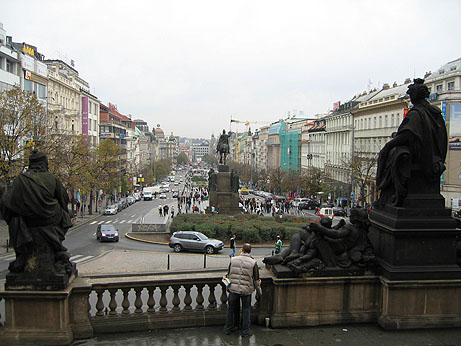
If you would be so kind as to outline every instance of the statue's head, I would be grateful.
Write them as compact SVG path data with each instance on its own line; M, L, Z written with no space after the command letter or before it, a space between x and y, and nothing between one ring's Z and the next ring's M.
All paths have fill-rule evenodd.
M332 219L328 217L322 217L320 221L320 225L327 228L331 228L332 226Z
M367 209L363 208L355 207L357 208L351 208L350 213L350 221L352 224L361 223L366 226L369 225L368 213Z
M36 170L47 170L48 168L48 162L46 154L44 152L40 152L34 149L29 157L29 169Z
M424 86L424 80L419 78L415 79L414 78L414 83L409 85L408 88L407 93L410 97L412 104L414 104L418 103L427 98L430 94L429 90L425 84Z
M227 133L226 132L224 128L223 130L223 134Z

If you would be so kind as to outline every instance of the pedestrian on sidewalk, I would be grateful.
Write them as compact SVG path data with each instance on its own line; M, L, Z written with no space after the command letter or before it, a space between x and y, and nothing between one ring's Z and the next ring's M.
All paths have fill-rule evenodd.
M244 337L252 335L250 320L251 300L251 296L253 292L261 283L259 276L259 269L256 261L251 255L251 244L245 243L242 248L240 255L231 258L227 274L222 278L231 280L228 286L229 293L225 327L224 325L224 333L228 335L239 328L235 323L235 316L241 301L242 305L241 330L241 335Z
M167 205L166 204L163 208L163 213L166 218L168 215L169 210L169 206Z
M230 257L234 257L236 252L236 243L235 238L236 240L236 236L234 233L230 239L230 249L232 250L231 254L229 254Z
M275 246L274 254L278 254L282 252L282 241L280 235L277 235L276 239Z
M162 205L159 205L158 210L160 218L161 217L162 217L163 208Z

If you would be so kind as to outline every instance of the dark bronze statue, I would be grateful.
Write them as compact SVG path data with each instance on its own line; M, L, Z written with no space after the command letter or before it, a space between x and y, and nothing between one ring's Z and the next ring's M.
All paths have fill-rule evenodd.
M434 194L440 192L440 176L445 169L444 164L447 152L447 133L445 125L440 109L429 104L426 99L430 94L422 79L415 79L413 84L409 85L407 92L413 105L399 127L397 132L393 134L393 139L384 146L379 155L376 180L378 190L380 190L380 197L375 203L376 208L387 204L401 206L408 193L425 194Z
M209 191L217 191L217 175L213 168L211 168L208 173L208 185Z
M231 174L231 191L235 193L237 193L239 188L240 183L239 176L235 173L234 169L232 169Z
M232 133L226 134L225 130L224 129L218 140L216 153L219 153L219 163L223 165L227 164L226 163L227 157L230 151L229 142L229 138L231 134Z
M343 269L373 267L375 264L375 258L372 246L367 236L369 224L368 215L366 209L356 208L352 208L350 216L350 223L341 220L336 226L332 227L332 220L326 217L321 219L320 224L312 223L294 233L291 242L290 247L283 250L281 254L264 258L263 262L267 264L281 264L285 265L297 274L309 272L311 273L324 268L341 268Z
M17 177L12 186L2 197L1 204L2 214L9 226L10 241L16 253L16 259L10 263L6 284L29 287L31 289L63 289L67 284L72 274L77 274L75 264L70 262L67 250L62 244L66 233L72 224L68 209L68 195L59 179L48 171L48 163L46 155L41 152L34 151L30 156L28 170Z

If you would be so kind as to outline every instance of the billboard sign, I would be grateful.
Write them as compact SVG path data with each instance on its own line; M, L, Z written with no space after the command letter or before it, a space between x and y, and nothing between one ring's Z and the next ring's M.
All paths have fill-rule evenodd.
M454 103L450 105L450 110L449 115L450 113L449 124L449 150L461 150L461 103ZM442 107L443 109L443 104Z
M87 136L88 134L88 97L84 97L86 96L82 97L82 135Z

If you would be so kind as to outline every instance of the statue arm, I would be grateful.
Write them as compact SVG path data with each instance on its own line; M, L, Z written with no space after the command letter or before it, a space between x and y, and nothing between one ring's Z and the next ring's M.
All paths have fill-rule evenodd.
M333 229L329 229L318 224L312 223L311 225L311 229L316 233L334 239L338 239L346 237L350 232L350 230L348 226L340 228L342 229L337 230Z

